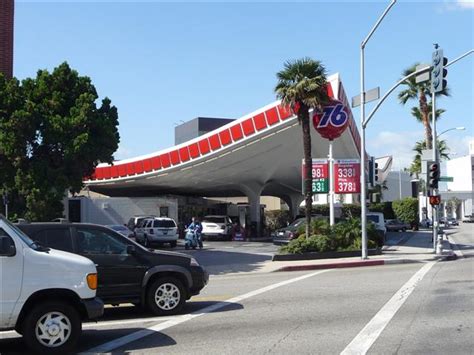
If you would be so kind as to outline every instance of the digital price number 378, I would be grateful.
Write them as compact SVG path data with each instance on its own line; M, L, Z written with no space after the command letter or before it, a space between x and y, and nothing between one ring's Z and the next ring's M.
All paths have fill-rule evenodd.
M334 176L335 180L334 189L336 194L360 193L360 166L359 161L354 159L355 160L336 160L334 166Z

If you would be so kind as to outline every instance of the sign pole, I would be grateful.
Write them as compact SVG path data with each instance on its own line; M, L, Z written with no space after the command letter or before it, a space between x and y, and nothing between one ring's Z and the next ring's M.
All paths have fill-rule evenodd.
M329 162L329 198L330 226L333 226L335 224L334 207L334 169L333 148L333 139L329 140L329 156L328 154Z

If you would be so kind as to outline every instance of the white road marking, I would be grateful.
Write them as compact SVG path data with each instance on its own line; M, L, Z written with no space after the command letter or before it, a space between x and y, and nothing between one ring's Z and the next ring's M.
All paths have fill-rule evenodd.
M91 322L83 323L83 329L102 327L112 326L117 325L131 324L138 323L157 322L166 321L178 317L176 316L169 316L167 317L163 316L161 317L154 317L136 318L123 320L105 321Z
M433 261L426 264L415 273L392 297L379 311L341 353L341 355L366 354L396 313L401 307L413 291L418 284L429 271L437 261Z
M227 306L230 304L239 302L244 300L278 288L284 286L312 277L316 275L331 271L332 270L319 270L319 271L304 275L271 285L258 289L236 297L231 298L225 301L217 303L192 313L176 317L167 321L127 335L97 346L82 353L82 354L95 353L106 353L132 342L155 333L183 323L193 319L218 310Z

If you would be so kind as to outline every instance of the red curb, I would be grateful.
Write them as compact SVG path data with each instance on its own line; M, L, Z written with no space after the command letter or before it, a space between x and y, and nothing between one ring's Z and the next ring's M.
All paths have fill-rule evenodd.
M309 270L326 269L339 268L362 267L367 266L384 265L386 261L382 260L369 260L365 261L360 261L348 262L328 264L303 265L293 266L287 266L275 271L298 271Z

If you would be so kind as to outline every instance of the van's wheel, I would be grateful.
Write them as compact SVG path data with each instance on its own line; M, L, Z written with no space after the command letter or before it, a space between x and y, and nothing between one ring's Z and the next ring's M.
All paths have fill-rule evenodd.
M67 304L59 302L46 302L36 305L27 315L23 324L23 335L27 346L37 353L52 354L59 354L72 353L82 331L82 325L80 317L76 309Z
M169 315L178 313L184 305L186 296L184 286L178 279L171 277L164 277L153 282L149 287L147 293L147 304L149 309L156 315Z

